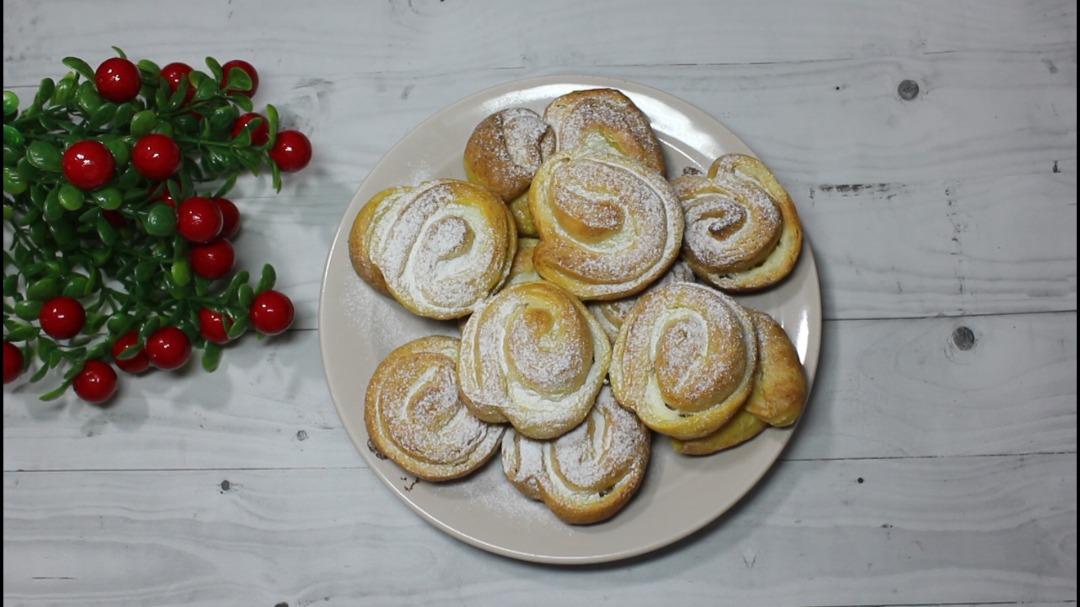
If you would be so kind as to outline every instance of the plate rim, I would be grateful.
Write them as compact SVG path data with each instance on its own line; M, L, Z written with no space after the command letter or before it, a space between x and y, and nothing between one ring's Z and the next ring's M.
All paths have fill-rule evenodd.
M678 543L713 523L742 501L775 466L801 422L801 418L792 426L778 430L786 435L766 466L747 477L753 480L732 499L730 504L678 533L628 549L583 555L564 555L538 554L498 545L448 524L410 499L391 479L377 471L371 455L363 448L365 436L358 436L349 425L342 404L336 396L328 360L327 344L323 330L327 307L327 285L335 255L347 240L351 220L349 211L378 168L418 132L426 130L444 116L515 92L534 89L545 86L602 87L618 89L632 98L636 95L650 96L664 103L695 121L701 119L718 126L749 154L757 156L731 129L693 104L662 90L634 81L614 77L568 73L513 79L475 92L438 109L399 138L372 166L367 176L360 182L347 203L327 253L321 278L317 316L320 354L325 380L336 411L348 436L369 470L402 502L429 524L459 541L490 553L518 560L551 565L579 565L608 563L641 556ZM802 249L799 260L814 277L810 297L818 314L808 320L807 334L815 337L808 345L803 363L808 379L807 406L814 386L820 357L822 321L821 281L810 240L804 229Z

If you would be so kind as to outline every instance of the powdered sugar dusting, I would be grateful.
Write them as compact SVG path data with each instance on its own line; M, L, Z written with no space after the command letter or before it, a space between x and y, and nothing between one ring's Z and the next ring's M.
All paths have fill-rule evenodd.
M782 230L782 216L773 199L764 190L732 177L719 176L715 178L696 177L683 179L677 186L684 209L686 226L683 245L693 260L713 274L720 275L748 270L765 260L778 243Z

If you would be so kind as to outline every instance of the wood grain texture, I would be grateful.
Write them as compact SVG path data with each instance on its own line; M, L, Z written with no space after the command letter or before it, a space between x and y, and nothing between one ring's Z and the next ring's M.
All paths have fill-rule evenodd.
M716 604L749 607L979 606L1076 607L1076 522L1076 279L1077 7L1067 0L860 3L848 0L735 2L402 0L297 4L283 0L100 2L4 0L4 87L28 100L42 77L64 75L63 56L76 55L95 65L121 47L133 57L203 66L204 57L249 59L262 74L256 106L274 103L285 127L302 129L315 143L314 163L274 193L268 176L240 180L232 195L244 216L236 253L243 268L270 262L298 309L293 330L275 339L232 344L215 374L191 368L126 380L114 406L99 410L68 396L54 403L38 402L39 386L7 385L4 391L4 605L597 605ZM511 561L467 546L421 521L378 482L342 428L322 372L316 315L326 253L353 193L391 146L431 115L468 95L515 79L569 73L623 78L660 89L700 108L736 133L774 170L797 204L820 271L825 319L819 370L808 408L781 460L737 507L686 541L634 560L570 570ZM906 79L920 88L912 100L897 91ZM374 316L394 319L389 299Z
M7 600L17 604L142 605L276 605L420 605L500 604L535 605L598 603L648 605L670 600L674 590L684 601L751 606L948 604L962 602L1067 601L1076 594L1076 459L1069 455L783 463L738 507L699 534L649 558L581 570L534 566L493 556L460 543L424 523L396 500L365 470L238 471L50 473L9 473L4 475L5 515L4 591Z

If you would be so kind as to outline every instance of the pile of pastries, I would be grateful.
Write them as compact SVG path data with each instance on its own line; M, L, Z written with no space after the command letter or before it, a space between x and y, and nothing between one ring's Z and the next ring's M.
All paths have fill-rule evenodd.
M499 451L506 478L527 497L543 501L559 519L575 525L610 519L636 494L649 464L653 433L667 436L678 454L708 455L748 441L770 426L791 426L801 414L807 394L805 373L788 335L770 315L743 306L730 295L770 288L792 272L802 245L801 225L792 200L765 164L750 156L725 153L703 173L695 171L668 179L661 145L648 118L622 91L589 88L557 97L540 114L524 106L500 110L479 123L462 149L466 180L439 178L417 184L393 184L370 199L354 218L349 237L350 260L360 278L416 315L459 322L460 338L434 334L400 346L377 366L365 395L365 422L373 447L407 471L428 482L456 479L475 472Z

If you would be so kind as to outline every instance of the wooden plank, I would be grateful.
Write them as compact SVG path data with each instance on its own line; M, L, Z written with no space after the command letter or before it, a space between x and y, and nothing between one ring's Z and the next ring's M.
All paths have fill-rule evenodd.
M101 1L95 9L110 16L110 28L84 28L72 37L81 5L71 0L39 4L22 0L4 4L4 85L36 83L66 53L83 57L93 65L111 55L114 44L139 57L154 48L160 65L176 60L199 66L207 53L223 60L250 57L270 45L275 50L275 70L287 75L336 79L344 75L419 70L444 72L449 64L489 70L539 68L801 62L997 48L1021 50L1076 40L1076 4L1062 0L1025 5L1012 2L912 2L867 7L847 1L787 2L741 6L703 2L660 7L647 0L607 0L584 6L576 1L475 3L427 0L381 3L352 3L329 14L282 0L209 3L191 11L171 11L166 25L159 16L168 3ZM184 35L167 37L163 47L163 29Z
M790 459L859 458L1076 452L1076 313L1056 314L884 321L826 322L819 371L805 417L783 457ZM260 342L251 338L227 349L220 370L210 375L195 367L175 375L158 371L136 379L124 378L122 399L104 410L79 402L73 395L54 403L37 402L33 385L4 389L4 470L255 468L363 467L363 460L346 435L324 381L316 332L300 331L281 339Z
M462 544L428 525L392 497L367 470L111 472L89 473L4 473L5 600L22 605L126 605L198 603L208 605L409 604L530 605L610 602L614 604L711 603L720 595L727 604L784 606L985 604L1071 601L1076 592L1076 458L1070 455L1047 455L783 463L734 510L687 540L645 558L579 570L535 566L494 556Z

